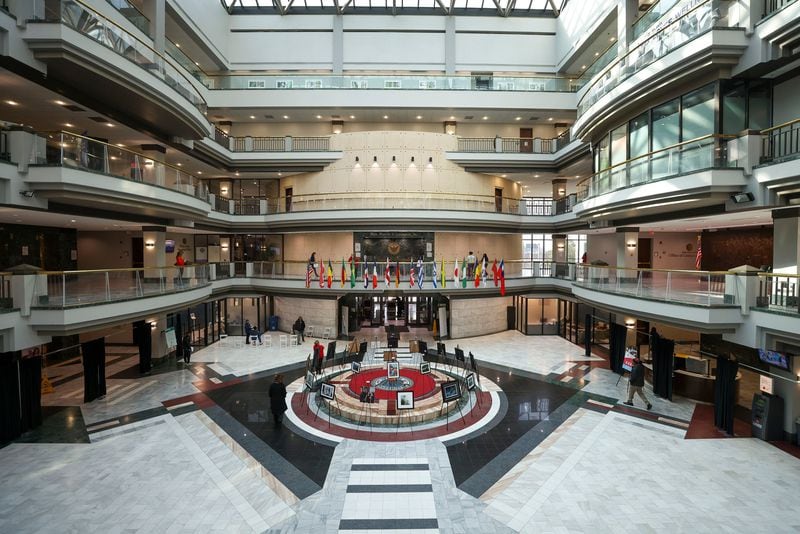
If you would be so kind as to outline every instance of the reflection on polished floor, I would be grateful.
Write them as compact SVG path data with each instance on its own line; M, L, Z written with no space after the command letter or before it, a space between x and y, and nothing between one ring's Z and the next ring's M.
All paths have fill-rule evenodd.
M288 348L242 345L232 338L195 352L191 365L136 379L127 369L137 364L134 355L117 354L109 362L109 395L82 405L80 370L66 363L56 379L56 392L45 399L47 420L43 428L0 450L0 532L96 531L181 532L515 532L796 532L800 527L796 511L773 497L800 486L800 459L756 439L685 439L696 406L692 401L655 399L653 412L621 406L626 384L608 371L605 361L558 337L527 337L512 331L488 336L447 341L448 351L457 345L475 354L481 373L500 387L501 409L489 425L461 438L379 443L349 439L336 442L288 420L283 428L273 428L266 391L276 370L285 374L287 383L301 376L309 345ZM401 333L401 345L422 333ZM367 337L386 338L382 329Z

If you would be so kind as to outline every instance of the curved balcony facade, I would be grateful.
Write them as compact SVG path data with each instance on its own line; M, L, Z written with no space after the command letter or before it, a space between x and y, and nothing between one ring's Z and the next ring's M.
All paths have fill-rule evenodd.
M652 101L670 93L673 88L684 83L695 83L698 78L704 81L721 73L726 73L741 57L748 44L747 38L735 10L728 9L735 3L725 0L706 0L685 11L676 11L674 16L664 17L650 26L629 48L627 52L598 73L578 93L578 116L573 129L574 137L590 139L635 111L643 100Z

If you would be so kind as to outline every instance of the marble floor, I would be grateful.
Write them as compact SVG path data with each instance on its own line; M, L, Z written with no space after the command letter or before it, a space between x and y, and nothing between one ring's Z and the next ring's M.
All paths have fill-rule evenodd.
M696 404L686 399L661 400L645 389L653 408L623 406L628 384L609 371L605 361L558 337L534 337L511 332L447 341L448 353L457 346L474 354L481 372L498 386L502 401L500 413L478 433L451 440L428 439L408 442L377 442L349 439L333 442L285 419L283 427L274 427L266 391L275 372L285 373L289 381L301 376L312 341L296 347L252 346L232 338L195 352L188 366L170 362L149 376L137 377L133 352L117 347L107 355L108 395L83 404L81 370L77 359L46 368L56 392L44 396L45 426L0 449L0 532L344 532L348 533L585 532L800 532L800 518L790 492L800 486L800 459L757 439L684 439ZM400 346L424 332L401 333Z

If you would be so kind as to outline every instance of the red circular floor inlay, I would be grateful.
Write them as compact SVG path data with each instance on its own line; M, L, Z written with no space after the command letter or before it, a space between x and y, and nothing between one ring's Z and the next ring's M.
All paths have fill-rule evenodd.
M405 389L401 391L413 391L414 398L417 399L431 392L436 386L434 378L429 374L422 374L417 370L409 368L400 368L400 375L413 381L413 386L409 389ZM353 376L350 381L348 387L357 397L361 391L362 386L367 385L373 380L380 377L386 377L387 371L385 368L364 371ZM396 391L380 389L375 389L375 395L376 399L388 400L396 398Z

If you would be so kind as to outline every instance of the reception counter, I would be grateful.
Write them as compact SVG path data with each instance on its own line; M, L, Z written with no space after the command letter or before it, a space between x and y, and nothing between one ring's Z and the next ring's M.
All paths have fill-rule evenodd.
M699 401L714 404L714 396L715 376L696 373L682 369L675 369L673 372L673 394ZM652 385L653 379L652 363L645 363L645 380ZM735 387L735 398L738 398L741 375L741 373L737 373ZM681 356L676 355L676 360Z

